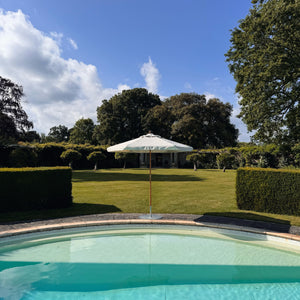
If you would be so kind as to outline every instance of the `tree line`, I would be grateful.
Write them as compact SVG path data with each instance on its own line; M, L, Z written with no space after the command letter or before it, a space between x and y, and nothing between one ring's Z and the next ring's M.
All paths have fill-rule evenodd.
M94 124L93 120L89 118L80 118L70 130L64 125L53 126L47 136L29 130L33 125L28 119L20 104L20 97L22 88L6 79L3 89L9 95L12 88L20 93L10 101L14 104L12 112L20 111L11 116L11 111L3 109L0 118L5 124L0 127L1 141L13 142L12 141L67 142L78 144L111 145L135 138L150 131L167 138L190 145L195 148L233 146L237 143L238 131L230 121L232 106L228 103L224 103L216 98L207 100L205 96L194 93L184 93L169 97L165 101L161 101L158 95L150 93L144 88L136 88L123 91L107 100L103 100L102 104L97 108L97 115L98 125ZM9 108L11 104L1 101L5 108Z

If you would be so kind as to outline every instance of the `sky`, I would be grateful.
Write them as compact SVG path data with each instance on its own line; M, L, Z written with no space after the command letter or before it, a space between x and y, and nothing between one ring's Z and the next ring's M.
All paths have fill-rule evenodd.
M64 125L71 129L79 118L90 118L97 122L96 109L102 102L125 89L144 87L150 92L158 94L162 100L176 94L192 92L205 95L209 98L216 97L225 102L229 102L233 107L231 122L240 130L239 141L249 142L250 135L242 121L236 117L239 112L238 97L235 91L236 83L229 71L224 55L230 47L230 30L238 26L238 21L247 15L251 6L251 0L81 0L53 0L49 1L33 0L0 0L0 76L10 79L23 87L25 95L22 104L30 119L34 124L34 130L47 134L52 126Z

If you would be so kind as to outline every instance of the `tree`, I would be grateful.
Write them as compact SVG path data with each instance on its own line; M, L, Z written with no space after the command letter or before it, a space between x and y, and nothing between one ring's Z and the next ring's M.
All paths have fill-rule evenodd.
M18 132L15 124L11 118L5 114L0 113L0 144L11 143L13 143L18 137Z
M218 154L216 158L219 170L221 168L223 168L223 172L225 172L226 168L232 168L232 166L235 162L235 156L232 154L225 152Z
M70 134L68 127L67 127L63 125L57 125L59 126L55 126L51 128L50 129L50 130L47 137L50 140L48 141L59 142L66 142L69 140Z
M60 155L60 158L64 160L68 163L69 163L69 167L72 168L73 162L80 159L83 156L78 151L71 149L69 149L65 151Z
M123 90L122 93L115 95L109 100L103 100L102 105L97 108L97 116L99 124L96 128L94 136L100 144L115 144L134 138L136 138L146 133L143 127L143 119L151 108L162 103L160 102L159 96L148 92L145 88L137 88L129 90Z
M41 137L40 137L39 133L33 130L29 130L31 131L27 131L19 135L19 140L22 141L32 143L34 142L39 143L41 141Z
M93 143L93 134L95 126L93 120L89 118L86 119L82 118L76 122L74 127L71 130L69 142L77 144Z
M167 106L172 113L174 122L171 127L171 137L175 140L192 146L193 148L198 149L210 147L215 147L220 148L229 146L233 146L237 143L238 131L234 125L230 123L230 118L232 110L232 106L228 103L223 103L218 99L209 99L207 102L205 95L201 95L194 93L181 93L183 94L172 96L162 104Z
M118 152L116 152L114 156L116 160L120 160L123 161L123 167L125 170L126 166L126 163L128 159L136 157L136 154L134 153Z
M240 97L241 112L239 116L246 124L249 131L255 130L254 139L264 142L280 142L285 141L295 143L300 141L300 106L299 102L300 96L300 2L296 0L253 0L253 6L249 13L231 33L231 46L226 55L230 71L237 82L236 91Z
M10 80L4 78L0 76L0 140L12 138L14 139L17 138L19 133L23 133L33 127L33 123L29 121L26 113L23 109L21 105L21 99L24 95L22 86L17 85Z
M197 164L201 161L202 157L199 153L194 153L187 155L186 160L189 161L193 162L194 167L194 171L197 171Z
M165 105L156 105L156 106L148 110L147 114L145 116L142 121L142 126L144 130L144 132L148 132L150 131L165 138L171 138L171 133L172 125L175 121L174 116L172 113L172 109L169 107Z
M87 160L88 160L94 163L95 165L94 164L94 169L95 171L98 170L98 165L100 161L105 159L105 155L100 151L95 151L91 153L87 156Z

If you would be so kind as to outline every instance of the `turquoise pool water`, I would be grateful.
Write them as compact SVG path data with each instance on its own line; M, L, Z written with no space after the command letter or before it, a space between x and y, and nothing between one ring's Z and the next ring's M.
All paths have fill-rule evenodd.
M153 226L117 226L111 227L85 228L28 235L16 238L2 239L0 243L0 299L242 299L300 299L300 244L262 235L219 229L211 229L203 227Z

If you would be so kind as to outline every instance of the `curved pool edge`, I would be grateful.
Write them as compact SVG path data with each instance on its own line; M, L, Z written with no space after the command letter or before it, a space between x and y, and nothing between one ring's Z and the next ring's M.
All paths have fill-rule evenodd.
M272 236L290 240L300 241L300 227L283 224L249 220L225 217L194 215L170 214L161 214L162 219L156 220L139 219L140 214L103 214L101 215L92 215L72 217L39 221L34 221L18 223L4 224L0 225L0 238L13 236L31 233L35 233L54 230L58 230L83 227L97 226L139 224L168 225L196 226L201 227L215 228L239 231Z

